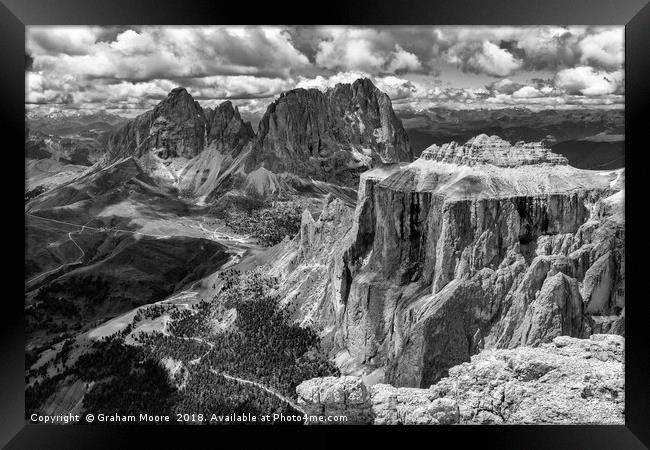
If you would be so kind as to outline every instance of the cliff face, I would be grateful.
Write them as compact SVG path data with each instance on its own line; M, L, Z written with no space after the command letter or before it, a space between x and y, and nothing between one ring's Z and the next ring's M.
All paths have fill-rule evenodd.
M395 387L383 384L367 385L357 376L317 378L305 381L297 387L298 402L309 415L346 415L349 423L366 424L624 424L624 387L623 356L624 338L613 335L593 335L588 339L579 339L563 336L554 338L552 342L536 347L525 346L509 350L485 350L464 363L449 369L449 376L427 389Z
M348 181L360 170L381 164L412 160L412 154L406 133L399 119L395 116L389 97L378 89L367 79L360 79L351 84L340 84L324 93L315 89L297 89L284 93L269 106L259 125L259 130L251 165L263 164L265 168L277 173L286 171L318 179Z
M622 332L624 308L624 266L621 173L584 171L563 164L539 163L512 168L491 164L495 155L478 155L479 162L461 166L424 158L397 169L370 172L361 177L358 205L350 228L337 246L325 248L301 231L300 251L294 253L292 267L299 271L316 266L309 254L325 255L329 269L328 284L318 290L302 289L301 295L319 305L313 321L320 324L343 373L359 374L400 386L427 386L447 375L448 368L466 361L483 348L505 348L549 342L558 335L587 336L594 332ZM541 152L536 158L552 160Z

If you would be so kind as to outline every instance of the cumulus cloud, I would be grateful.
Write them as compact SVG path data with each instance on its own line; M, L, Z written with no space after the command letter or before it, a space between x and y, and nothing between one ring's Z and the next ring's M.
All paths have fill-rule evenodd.
M531 86L524 86L513 93L512 96L515 98L530 98L539 97L541 96L541 92L537 89Z
M516 91L523 87L523 85L519 83L513 81L507 78L502 78L486 86L488 90L498 93L503 94L512 94Z
M142 81L157 78L195 77L221 75L281 76L288 79L292 71L309 65L308 58L293 47L288 33L282 27L146 27L126 30L116 35L114 41L98 41L95 29L74 28L75 32L68 36L68 30L57 27L48 27L28 32L28 47L33 49L36 58L35 69L56 73L74 73L80 78L110 78Z
M480 44L475 46L465 46L453 49L449 54L448 61L454 63L459 64L462 70L480 74L481 73L497 77L502 77L510 75L522 67L523 63L507 50L501 48L495 44L488 41L485 41Z
M274 97L285 91L294 87L295 83L293 79L255 77L251 76L215 76L213 77L205 77L192 80L185 84L192 86L192 95L199 100L204 99L244 99L265 98Z
M469 69L495 76L506 76L514 72L522 66L522 62L516 58L506 50L500 48L495 44L488 42L484 42L482 46L482 51L471 56L466 63Z
M401 47L390 33L369 28L352 28L335 27L321 30L323 40L317 44L317 51L315 55L315 63L321 68L350 71L382 72L383 71L393 73L420 70L422 66L418 56Z
M394 73L407 72L411 71L412 72L422 69L422 65L418 58L415 54L406 51L396 44L394 53L392 52L390 61L387 67L388 71Z
M313 89L317 89L323 91L333 87L337 84L342 83L351 83L360 78L368 78L371 76L368 72L354 71L349 71L347 72L340 72L330 76L325 76L319 75L313 78L300 77L296 84L296 88Z
M555 81L555 85L570 95L576 95L595 96L612 94L616 93L623 94L623 70L611 72L598 71L591 67L587 66L580 66L574 68L562 70L556 74Z
M624 47L623 42L624 36L622 30L618 29L607 29L586 36L579 42L579 46L581 53L580 58L580 62L584 64L592 64L596 66L612 70L619 68L623 65L624 59Z
M297 87L325 89L366 76L391 97L395 108L422 108L445 105L464 107L492 107L512 105L537 105L541 107L558 107L568 105L621 105L624 84L623 63L623 27L569 27L547 26L503 27L397 27L323 26L287 27L279 26L31 27L27 28L27 53L33 57L32 67L26 74L26 104L73 108L111 108L128 112L151 108L176 86L185 86L196 99L208 106L230 99L236 102L245 116L259 114L280 92Z
M495 76L508 76L520 69L529 70L554 70L573 67L577 65L591 65L612 70L622 66L624 52L622 27L601 28L578 26L567 27L547 26L503 27L452 27L438 27L434 34L434 60L460 63L463 70L476 73L483 73Z
M351 83L360 78L369 78L380 90L388 95L393 102L399 102L406 99L425 98L430 95L435 95L429 90L421 84L416 82L395 76L390 75L380 76L374 76L367 72L351 71L349 72L340 72L334 75L328 77L320 76L313 78L306 78L302 77L296 84L296 88L314 88L323 91L332 88L341 83Z

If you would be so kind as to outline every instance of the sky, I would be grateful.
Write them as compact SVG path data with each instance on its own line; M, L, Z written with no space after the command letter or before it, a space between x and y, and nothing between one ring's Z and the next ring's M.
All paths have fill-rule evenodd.
M322 90L366 76L389 95L397 111L420 111L438 107L462 109L479 108L527 107L532 109L551 108L622 108L624 89L624 28L587 26L481 27L477 26L383 27L321 26L164 26L76 27L28 26L26 34L26 52L34 59L26 73L26 105L28 110L40 112L105 111L131 117L152 108L175 87L184 86L203 107L211 107L230 99L245 117L253 120L262 115L269 103L283 91L302 87Z

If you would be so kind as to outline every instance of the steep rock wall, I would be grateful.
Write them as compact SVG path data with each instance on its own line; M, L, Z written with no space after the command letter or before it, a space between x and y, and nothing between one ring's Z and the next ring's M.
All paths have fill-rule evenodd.
M447 375L448 368L466 361L483 348L511 348L523 345L539 345L561 335L581 337L596 332L624 332L624 239L622 215L619 211L623 196L615 182L621 174L580 171L569 166L557 169L553 166L533 167L518 180L493 168L468 171L462 166L451 169L433 164L433 170L422 172L419 162L389 171L372 171L361 178L357 207L351 227L340 234L336 245L327 249L327 284L318 291L322 311L329 308L327 315L311 314L311 323L319 327L342 372L361 375L400 386L426 386ZM292 267L307 271L318 259L304 260L305 249L317 256L324 249L301 233L302 253L293 254ZM473 186L500 186L500 195L475 194ZM310 292L309 286L303 284L302 293Z
M280 173L285 171L316 179L328 181L335 180L343 184L357 183L359 172L374 166L412 160L413 156L406 132L393 110L389 96L377 89L369 79L360 79L351 84L340 84L325 92L314 89L295 89L284 93L270 105L260 122L258 134L250 159L247 163L247 171L261 165L273 172Z

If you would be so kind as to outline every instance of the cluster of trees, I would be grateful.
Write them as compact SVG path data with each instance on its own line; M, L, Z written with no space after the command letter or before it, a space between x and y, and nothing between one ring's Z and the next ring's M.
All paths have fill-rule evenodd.
M46 377L40 381L36 381L33 385L25 387L25 407L26 419L34 412L40 412L39 410L47 399L55 393L60 383L64 378L64 374L60 374L50 378Z
M195 306L196 310L173 310L170 314L170 321L168 328L171 334L178 337L190 337L203 336L209 333L210 327L206 320L207 314L209 314L210 306L208 302L202 301Z
M135 319L155 318L166 312L170 314L169 335L158 332L136 335L137 346L124 345L124 338L133 328L133 324L121 332L94 343L88 352L80 356L71 368L66 368L56 377L35 383L25 391L29 411L35 411L54 392L63 380L79 379L95 383L83 400L84 411L125 414L147 412L154 414L195 413L228 415L233 413L268 414L278 413L297 414L292 407L274 395L258 387L225 378L223 373L257 382L274 389L288 397L295 398L295 387L306 379L339 374L338 370L321 351L319 337L312 329L300 327L292 323L290 311L280 305L279 298L274 294L279 282L260 268L246 273L230 271L223 274L222 289L212 301L202 301L189 310L156 305L142 309ZM210 322L216 310L233 307L237 313L233 326L216 334ZM178 389L161 362L165 357L181 361L184 367L177 375ZM56 358L65 363L73 346L73 340L67 340Z
M69 276L64 280L51 283L41 288L35 298L36 302L43 302L39 307L47 308L49 303L53 300L60 299L65 299L73 293L75 299L83 299L93 304L97 304L103 301L111 295L111 284L106 280L98 276L88 275ZM78 312L78 308L74 311Z
M82 326L81 322L88 322L88 317L93 316L97 307L112 295L111 286L107 280L97 276L80 275L65 278L65 280L52 282L40 288L34 299L34 306L26 310L26 330L29 336L37 331L44 331L50 334L67 332L71 330L80 330Z
M275 396L259 388L227 379L212 372L207 364L202 364L190 367L186 384L178 397L178 401L174 407L176 412L184 413L190 410L209 418L212 414L222 415L235 414L250 414L258 416L277 413L286 415L299 413ZM213 425L228 424L228 422L212 422Z
M145 320L152 320L157 318L161 316L167 312L178 309L176 305L171 304L171 305L153 304L145 307L141 307L135 315L133 321L135 323Z
M71 351L75 347L73 338L68 338L63 341L62 349L55 355L55 357L53 361L54 365L59 364L63 366L67 361Z
M156 331L152 333L139 332L135 338L137 342L143 344L152 357L161 360L167 357L187 363L198 358L206 353L210 348L208 345L198 340L165 335Z
M278 297L273 294L278 285L277 279L264 273L262 267L246 273L228 272L223 274L224 280L218 300L225 302L226 307L237 309L237 316L234 327L213 337L214 348L205 358L213 368L230 374L252 379L273 387L289 396L295 396L295 387L301 382L309 378L339 374L338 370L319 349L320 339L314 330L300 327L292 323L289 310L280 306Z
M25 193L25 203L47 191L48 190L46 186L44 185L40 185L26 192Z
M219 296L214 300L230 304L228 307L236 307L236 302L243 302L257 298L271 295L271 292L278 287L278 278L267 274L264 268L257 268L244 273L236 269L227 270L218 274L222 282Z
M274 388L288 396L295 397L295 389L298 384L306 379L339 374L337 369L319 350L319 338L313 330L290 324L285 313L278 307L276 299L262 298L240 303L237 307L237 317L234 328L215 336L213 350L204 358L210 366L218 371L257 381Z
M108 338L93 344L92 350L80 356L70 372L85 382L95 382L92 389L84 396L83 405L84 410L92 413L121 414L146 413L157 414L172 414L173 406L176 401L177 390L171 383L166 369L146 351L140 347L125 345L120 338Z
M26 321L26 332L30 335L37 331L44 331L47 333L57 333L64 332L71 328L75 329L77 322L68 327L64 326L64 322L61 318L68 319L78 317L79 313L79 308L75 303L67 298L51 298L44 302L37 304L33 307L26 309L25 315ZM66 322L70 325L69 321Z
M290 201L265 201L250 197L234 197L229 205L217 205L211 212L223 219L228 227L237 233L256 237L258 245L273 246L280 242L287 236L292 237L299 231L302 213L302 209L297 203Z

